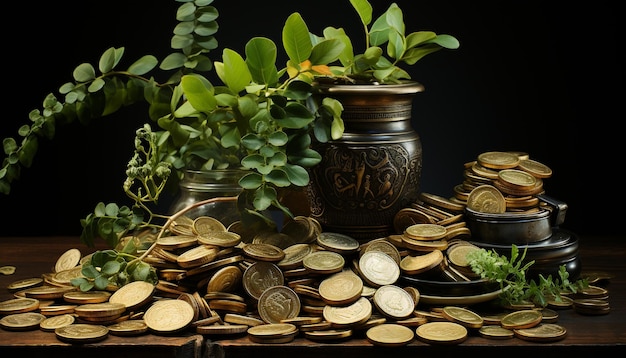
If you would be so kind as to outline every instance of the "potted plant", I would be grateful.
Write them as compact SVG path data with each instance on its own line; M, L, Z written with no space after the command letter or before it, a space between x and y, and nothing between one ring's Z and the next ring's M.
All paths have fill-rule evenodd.
M30 166L37 150L37 141L41 138L53 139L56 125L77 121L84 122L106 116L134 103L147 102L149 122L137 130L134 156L129 160L124 191L135 202L130 206L99 203L94 212L81 221L83 225L82 240L91 245L95 237L103 237L112 247L125 234L135 229L161 225L166 216L152 211L167 186L180 180L185 170L246 169L245 174L238 181L244 192L239 196L240 206L245 213L268 222L272 220L264 212L273 206L291 216L290 209L281 203L277 190L292 186L303 187L309 184L309 168L316 166L323 158L312 146L312 142L324 143L341 137L344 130L341 101L328 97L312 107L310 99L320 78L339 79L346 81L395 83L410 76L397 65L401 62L411 65L424 56L443 48L457 48L459 42L452 36L421 32L405 36L401 10L394 4L367 29L372 19L372 8L367 0L350 0L365 27L368 40L364 53L354 56L350 37L340 28L327 28L322 37L311 34L302 16L297 12L287 17L282 34L282 46L288 58L286 66L278 65L281 53L273 40L253 36L246 45L245 56L225 47L219 60L212 61L208 54L217 47L216 38L218 13L211 0L176 0L182 3L175 14L178 21L171 42L173 52L161 61L150 55L144 56L125 69L119 69L125 48L111 48L105 51L96 66L84 62L73 71L73 80L60 87L61 100L53 94L46 96L42 109L33 110L29 115L31 122L19 129L20 142L11 137L3 140L4 157L0 172L0 193L9 194L11 182L18 179L22 168ZM166 81L158 81L153 73L158 68L168 73ZM386 50L392 60L385 59L383 47L385 35L389 40Z

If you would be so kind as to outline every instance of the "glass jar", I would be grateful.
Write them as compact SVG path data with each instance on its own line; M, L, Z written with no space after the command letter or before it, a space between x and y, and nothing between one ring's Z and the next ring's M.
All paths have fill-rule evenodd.
M242 190L238 183L239 179L247 172L245 170L233 169L226 169L224 170L186 170L179 184L179 194L170 207L169 212L173 214L194 204L201 201L213 198L222 198L226 199L205 204L187 211L184 215L194 219L200 216L209 216L220 220L226 227L241 218L240 213L237 207L237 199Z

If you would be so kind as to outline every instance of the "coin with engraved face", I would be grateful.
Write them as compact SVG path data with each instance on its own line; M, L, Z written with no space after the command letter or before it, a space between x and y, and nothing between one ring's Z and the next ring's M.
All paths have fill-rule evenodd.
M301 306L299 296L290 288L286 286L274 286L265 290L259 297L258 310L260 317L267 323L279 323L283 320L293 318L299 315Z
M268 288L275 286L282 286L284 283L284 277L280 268L275 264L270 262L258 261L246 268L243 274L242 280L245 291L253 298L258 300L263 292Z

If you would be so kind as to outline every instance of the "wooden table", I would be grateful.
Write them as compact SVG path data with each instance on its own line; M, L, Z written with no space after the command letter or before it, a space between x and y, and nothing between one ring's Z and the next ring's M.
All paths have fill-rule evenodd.
M361 337L339 342L320 343L301 338L297 338L288 344L259 344L252 342L245 336L229 339L216 340L190 332L176 336L146 335L135 337L117 337L112 335L97 344L71 345L57 340L53 333L40 331L14 332L0 329L0 351L3 357L63 356L84 358L125 356L142 357L244 357L248 356L301 358L310 357L382 357L386 354L393 354L393 358L408 357L448 357L448 353L460 356L519 356L530 357L538 352L542 356L570 354L577 356L602 356L624 348L626 344L626 244L623 237L579 237L579 254L583 271L602 271L614 275L607 286L611 312L605 315L593 316L582 315L571 309L559 311L558 323L567 329L567 336L562 340L551 343L528 342L517 338L505 340L490 340L472 334L462 344L447 346L425 344L416 340L406 346L395 348L376 347ZM13 281L40 275L51 271L58 257L69 248L77 247L86 255L94 250L84 246L77 237L0 237L0 266L12 265L18 268L11 276L0 275L0 300L14 298L5 287Z

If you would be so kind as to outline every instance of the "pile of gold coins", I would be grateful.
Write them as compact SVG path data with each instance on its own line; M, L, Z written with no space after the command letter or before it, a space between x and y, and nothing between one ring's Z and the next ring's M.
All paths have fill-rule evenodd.
M151 243L143 261L156 268L159 280L157 284L138 281L101 291L81 292L69 283L73 278L82 277L81 268L90 256L81 257L80 250L71 249L59 258L52 273L13 283L9 288L16 298L0 302L0 327L7 330L23 330L39 329L53 333L62 341L76 343L101 341L109 335L173 334L190 330L217 340L244 335L258 343L287 343L298 337L316 341L336 341L358 337L380 346L402 346L417 339L430 344L459 344L472 335L498 339L516 337L523 339L554 341L565 337L566 329L555 323L554 311L527 307L502 311L498 314L473 312L470 308L428 301L418 288L404 282L401 277L434 278L460 282L475 279L466 259L467 253L478 248L467 241L472 236L463 219L463 210L471 200L471 195L460 195L456 200L422 192L418 202L398 213L393 223L398 234L362 243L346 235L323 231L319 223L310 217L298 216L286 222L280 232L252 230L237 222L227 227L213 217L203 216L193 219L183 216L175 217L165 235L146 234L141 237ZM505 207L527 207L532 202L525 198L541 191L541 182L533 175L534 181L512 169L507 156L484 155L467 167L468 189L472 184L485 184L486 175L496 188L509 194ZM523 165L517 156L516 166L548 174L539 164L526 161ZM501 180L499 185L494 182L496 173Z

